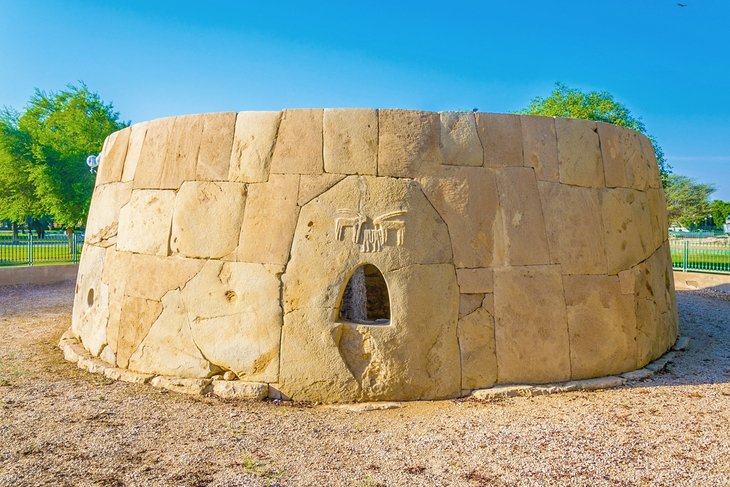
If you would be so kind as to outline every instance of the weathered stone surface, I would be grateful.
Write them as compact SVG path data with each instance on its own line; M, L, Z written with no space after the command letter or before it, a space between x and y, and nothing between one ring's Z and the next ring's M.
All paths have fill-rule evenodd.
M369 109L324 109L324 135L324 168L327 173L377 175L378 135L378 115L377 110Z
M89 356L89 354L85 348L77 341L72 342L66 342L61 345L65 360L76 364L79 360Z
M202 117L203 128L199 151L197 155L196 170L196 179L210 181L224 181L228 180L236 121L236 113L232 112L208 114Z
M134 173L134 189L159 189L166 157L170 146L170 137L172 133L174 125L175 117L170 117L147 122L146 131L142 145L137 160L136 169ZM134 156L131 152L135 148L130 143L130 155Z
M182 287L202 268L204 261L197 259L189 259L178 257L163 257L123 252L114 252L110 249L104 269L104 282L112 284L121 280L124 284L123 292L128 296L158 301L170 290ZM154 275L154 279L149 278Z
M522 133L520 115L506 114L476 113L476 123L480 139L484 149L484 166L491 167L524 166Z
M111 183L97 186L94 190L86 224L85 243L106 247L116 243L120 209L130 200L132 188L132 182L125 183Z
M226 381L214 380L212 383L212 393L217 396L228 399L257 400L265 399L268 395L268 384L263 383L236 381Z
M459 268L464 267L472 268L497 265L500 261L495 258L495 231L502 233L500 228L496 228L496 215L498 211L497 189L494 173L482 168L456 167L442 167L431 176L418 178L424 193L446 223L450 234L455 266Z
M673 360L675 356L675 352L668 352L662 356L658 359L648 364L645 368L654 372L658 372L665 368L669 362Z
M621 386L627 381L621 377L615 376L607 376L605 377L600 377L596 378L573 381L566 384L577 386L577 390L583 390L587 391L594 390L607 389Z
M641 155L640 143L636 133L627 129L606 123L597 123L597 130L599 135L601 151L604 168L606 187L614 187L633 188L635 180L635 169L634 165Z
M264 182L268 180L271 166L271 160L281 116L281 112L239 112L236 118L233 143L230 162L229 179L236 182Z
M222 262L209 261L195 277L185 285L181 295L183 301L193 340L205 357L219 367L232 370L239 378L249 381L276 382L278 376L282 315L281 306L277 299L280 288L279 272L261 264Z
M164 190L133 190L129 203L120 209L117 243L117 248L120 250L148 254L167 256L169 252L169 241L175 195L174 191Z
M378 176L413 177L432 174L442 162L440 146L440 128L439 117L438 113L400 110L383 109L378 110L379 122Z
M485 294L460 294L459 313L459 318L461 318L472 313L482 306Z
M248 192L239 241L238 260L245 262L284 265L288 260L293 233L298 214L297 197L299 182L299 175L278 175L272 174L268 183L249 184Z
M183 183L175 199L170 242L171 251L188 257L203 258L220 258L233 252L238 245L246 198L245 184L229 182L210 182L192 181Z
M125 159L127 153L131 129L128 127L109 135L105 141L103 149L101 153L101 161L97 169L96 186L112 182L121 182Z
M116 355L112 347L106 345L102 350L99 356L104 362L111 365L115 365L117 363L116 359Z
M351 272L364 263L371 263L383 273L413 264L451 263L452 259L447 227L426 198L416 182L410 180L364 176L349 176L332 188L302 207L296 227L290 260L283 283L297 286L298 292L285 294L284 302L285 312L295 309L317 307L335 307ZM403 210L404 213L383 219L383 230L387 235L379 251L364 249L364 235L376 233L374 220ZM354 225L358 214L367 219L357 234ZM356 235L361 235L360 241L354 241Z
M620 378L621 377L629 381L633 381L642 380L652 376L654 373L653 371L645 368L643 368L621 374Z
M458 297L453 266L446 264L431 265L414 265L384 273L391 299L392 312L389 324L377 326L349 323L339 323L334 320L337 295L330 296L327 308L302 308L286 314L284 320L280 382L281 390L290 398L308 397L314 400L333 402L352 400L372 400L410 398L433 398L456 397L460 392L459 350L456 335L456 318L458 310ZM285 290L285 295L297 292L301 288L290 285ZM313 356L319 357L316 361L305 359ZM439 289L436 296L430 290Z
M568 328L560 266L531 266L495 269L494 280L495 332L499 383L542 383L570 379L570 361Z
M474 268L472 269L457 269L457 279L461 293L493 293L493 269L489 268Z
M211 380L205 379L199 379L179 378L160 376L156 376L150 380L150 384L154 387L166 389L178 393L196 395L202 395L207 393L210 389Z
M484 160L484 151L479 138L474 114L470 113L450 112L441 112L440 117L441 131L440 142L444 164L460 166L483 166Z
M636 189L645 190L643 189L653 188L657 189L662 187L656 153L652 143L644 134L636 133L641 149L641 159L643 163L637 165L641 176L637 176L635 184Z
M83 248L79 268L74 298L74 308L71 327L74 334L80 338L84 345L92 355L98 356L102 348L107 342L106 331L109 315L109 289L102 279L106 249L87 244Z
M494 319L492 315L482 307L470 314L458 320L458 335L461 357L461 371L462 375L461 384L461 389L474 389L487 387L497 383L497 361L495 349Z
M598 136L595 122L583 120L559 118L555 120L558 145L559 166L561 183L587 187L601 188L605 186L605 178Z
M200 148L203 129L203 118L197 115L177 116L168 137L168 145L163 165L159 187L163 189L178 189L183 182L195 180L197 158Z
M373 411L377 411L401 408L403 406L399 403L391 402L378 402L374 403L344 404L331 405L325 406L336 410L355 413L359 413Z
M162 299L163 310L129 359L129 368L140 372L187 378L205 378L219 370L204 357L196 344L191 331L191 325L188 321L188 314L180 291L174 290L166 294Z
M147 121L130 126L130 132L128 144L121 180L123 182L131 182L135 178L136 170L138 164L149 123Z
M634 369L636 365L636 321L633 296L621 295L619 277L601 275L563 276L563 281L567 311L570 342L572 379L581 379L624 372Z
M327 173L319 175L301 175L300 178L298 195L297 200L297 204L301 207L330 188L343 179L346 176L339 174L325 174Z
M601 191L601 204L603 216L608 273L614 274L627 269L642 261L652 253L651 227L647 197L645 193L628 189L617 188Z
M557 140L555 125L555 119L551 117L527 116L521 116L521 125L523 141L524 165L533 168L539 181L559 182L559 170Z
M79 357L76 363L78 368L82 369L94 374L103 374L107 367L107 366L102 360L92 357Z
M137 349L139 345L147 335L150 329L162 312L163 306L161 302L136 297L124 296L121 309L120 322L124 327L117 339L117 365L126 369L129 365L129 360L132 355Z
M490 400L507 398L512 397L532 397L536 390L534 386L526 385L510 385L506 386L497 386L484 389L476 390L471 393L471 398L478 400Z
M607 266L601 205L598 190L541 181L538 183L546 227L548 246L550 251L551 263L560 263L564 274L606 274Z
M104 371L104 375L108 378L114 380L119 380L125 382L140 384L147 384L154 376L151 374L145 374L131 371L126 369L111 367L107 367Z
M661 188L657 189L648 189L646 192L647 199L651 233L650 248L655 249L659 248L664 241L668 239L668 212L663 190ZM647 229L643 230L646 234Z
M547 243L545 226L541 201L533 168L526 168L510 167L497 171L497 184L505 247L505 263L513 266L548 264L550 260Z
M285 110L282 115L271 163L271 172L282 174L320 174L324 171L323 154L323 109L297 109L295 110Z

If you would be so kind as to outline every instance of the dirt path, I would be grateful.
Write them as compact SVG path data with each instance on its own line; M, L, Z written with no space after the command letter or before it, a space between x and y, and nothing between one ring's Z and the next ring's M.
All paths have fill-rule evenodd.
M236 402L184 396L144 386L115 382L79 370L64 361L55 343L69 324L73 287L67 285L0 287L0 485L357 485L510 485L514 484L657 485L730 485L730 298L709 292L681 292L679 298L682 333L693 338L688 351L680 354L671 369L646 381L607 391L509 399L493 402L453 401L410 403L399 409L353 413L322 407Z

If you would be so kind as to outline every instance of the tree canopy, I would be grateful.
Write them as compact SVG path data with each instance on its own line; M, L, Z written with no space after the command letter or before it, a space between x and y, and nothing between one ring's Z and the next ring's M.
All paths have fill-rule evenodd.
M87 215L95 178L85 164L86 156L100 152L104 140L109 134L129 125L120 119L112 104L103 102L97 93L91 91L82 83L57 92L45 92L37 89L22 114L6 108L0 118L0 218L20 223L29 217L38 218L43 215L51 215L55 223L68 227L74 227L83 223Z
M730 202L719 200L714 200L709 204L710 210L710 214L712 214L714 226L722 228L724 224L727 217L730 216Z
M696 226L702 224L710 213L710 206L709 197L716 189L710 184L699 183L688 177L675 174L669 174L665 192L668 209L669 220L671 224L680 224L686 227Z
M671 171L663 152L654 137L648 134L645 126L640 117L634 117L626 106L615 100L610 93L603 91L596 91L584 92L567 86L561 83L556 83L554 91L546 98L540 97L535 97L528 107L520 111L521 114L585 119L609 123L635 130L644 134L651 140L656 154L662 181L666 185L667 178Z

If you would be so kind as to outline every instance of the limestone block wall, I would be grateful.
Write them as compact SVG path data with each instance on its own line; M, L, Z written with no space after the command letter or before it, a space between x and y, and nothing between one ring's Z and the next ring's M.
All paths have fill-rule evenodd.
M276 112L247 112L181 116L140 123L113 134L104 143L77 282L72 329L90 353L120 368L174 377L204 378L232 370L240 381L269 383L272 392L296 399L322 401L393 400L448 398L497 384L554 382L615 374L639 368L667 351L677 336L677 314L667 236L665 203L652 143L641 134L611 125L578 120L481 113L443 113L382 109L305 109ZM378 269L387 285L390 318L386 323L350 322L339 317L345 286L355 270L367 263Z

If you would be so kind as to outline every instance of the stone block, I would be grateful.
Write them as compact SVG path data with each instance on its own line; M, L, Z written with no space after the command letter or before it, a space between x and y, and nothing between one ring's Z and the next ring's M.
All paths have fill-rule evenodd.
M196 179L208 181L228 181L236 120L236 113L232 112L206 114L202 118L203 128L199 151L197 155L196 170Z
M257 382L276 382L278 378L280 344L282 320L282 310L278 299L271 299L280 295L280 282L279 275L282 269L273 269L262 264L208 261L200 272L186 284L182 291L182 300L187 318L182 321L190 324L189 332L197 347L207 359L220 368L235 372L240 379Z
M120 211L117 244L117 250L164 256L169 255L169 242L174 204L175 192L170 190L133 190L130 200Z
M163 165L159 188L164 189L178 189L184 181L191 181L196 179L196 165L202 137L203 127L203 119L200 115L176 116L172 128L168 136L168 143Z
M521 120L519 115L509 114L476 113L476 125L484 151L484 167L495 167L499 168L511 166L524 166Z
M327 173L377 175L378 134L378 115L377 110L369 109L324 109L323 135L324 169Z
M152 326L163 311L163 307L162 302L127 296L124 296L122 303L120 322L122 327L117 340L117 348L116 353L118 366L124 368L128 368L130 358L147 335ZM143 369L139 372L145 372Z
M636 365L636 321L633 296L621 295L618 276L592 275L563 276L563 281L569 329L572 379L581 379L610 374L617 374L634 369Z
M621 271L626 270L647 258L653 252L651 232L650 211L646 194L639 191L619 188L605 190L601 192L601 204L603 216L603 227L605 234L606 255L609 274L616 274Z
M302 206L326 191L342 180L346 176L339 174L329 174L325 173L320 175L301 175L300 177L297 204Z
M285 110L282 115L271 163L271 172L281 174L320 174L324 172L323 153L323 109L297 109L295 110Z
M264 383L237 381L226 381L214 380L212 383L212 393L219 397L227 399L252 400L264 400L268 395L268 384Z
M481 307L485 296L485 294L460 294L459 311L459 319L472 313Z
M560 263L564 274L606 274L607 266L601 205L598 190L594 189L539 181L538 186L542 203L551 263Z
M651 249L658 249L668 238L668 211L663 190L659 188L657 189L647 189L646 194L649 214L651 235L650 246Z
M136 168L134 172L134 189L159 189L162 178L162 174L170 144L170 140L174 125L175 117L170 117L147 122L143 142L137 159ZM136 148L130 143L130 156L134 157L131 150Z
M457 112L443 112L439 114L441 131L440 142L444 164L449 165L482 167L484 162L484 151L479 138L474 114Z
M156 376L150 380L150 384L154 387L165 389L178 393L196 395L202 395L207 393L210 389L211 380L205 379L193 379L179 378L160 376Z
M443 166L432 176L422 177L418 179L423 191L449 228L455 264L457 268L465 267L471 268L492 266L500 263L495 257L495 230L501 234L501 229L497 228L498 198L494 172L480 168Z
M608 389L621 386L627 381L621 377L615 376L605 376L596 378L572 381L568 384L573 384L578 386L578 390L590 391L595 390Z
M232 181L239 182L264 182L268 181L271 165L271 159L273 152L281 117L281 112L272 112L239 112L236 117L235 128L228 178Z
M245 184L230 182L190 181L182 184L175 199L170 242L171 251L188 257L199 258L221 258L236 250L240 236L246 198Z
M80 337L82 342L92 355L98 356L107 341L106 331L109 315L109 289L102 279L103 275L106 249L87 244L83 248L80 260L79 268L74 297L74 305L71 328L74 335Z
M672 346L672 350L679 351L684 351L688 349L690 339L686 336L679 336L676 341L673 347Z
M570 376L570 357L568 328L560 266L530 266L495 269L494 280L495 332L499 383L543 383L568 380Z
M79 360L89 356L89 354L85 348L77 341L73 342L63 343L61 347L64 355L64 359L72 363L77 363Z
M103 374L107 367L107 365L101 360L97 358L91 357L80 357L76 363L78 368L85 370L93 374Z
M378 109L379 125L378 176L406 177L410 178L419 176L432 174L442 162L440 146L440 125L438 113L404 110Z
M297 197L299 182L299 175L280 175L272 174L268 182L248 185L248 191L239 240L238 260L244 262L283 265L287 263L291 247L292 237L298 214Z
M613 187L634 188L635 176L635 169L632 165L641 157L639 140L635 132L612 124L602 122L597 124L597 131L599 135L601 151L604 168L606 187Z
M493 269L489 268L472 268L470 269L457 269L457 280L459 287L461 293L493 293Z
M121 181L126 156L128 148L129 140L131 129L128 127L109 135L105 141L101 154L101 161L97 169L96 186L112 182L117 182Z
M651 188L657 189L662 187L659 169L655 150L652 142L647 136L637 133L636 135L638 139L641 150L641 156L642 164L637 164L641 169L642 177L636 177L636 189L644 190Z
M579 186L599 188L605 187L605 178L598 136L595 122L583 120L558 118L555 120L558 148L560 179L561 183Z
M149 382L154 376L151 374L147 374L130 371L130 370L112 367L107 367L104 372L104 376L112 380L116 380L130 383L145 384Z
M559 182L559 170L557 140L555 125L555 119L551 117L533 116L521 116L521 124L523 143L524 165L534 169L538 181Z
M130 132L128 144L121 180L123 182L131 182L135 178L136 170L138 164L149 123L147 121L130 126Z
M497 171L497 185L505 246L505 263L512 266L529 265L538 265L550 263L542 205L533 168L509 167Z
M187 378L206 378L219 370L204 357L196 343L191 332L191 325L188 321L188 315L180 290L172 290L162 298L162 310L160 314L129 358L129 368L140 372Z
M488 387L495 384L497 380L497 361L495 349L494 320L493 316L482 308L458 320L458 335L461 357L461 389L474 389Z
M628 381L634 381L643 380L654 375L654 371L644 368L620 374L622 378Z
M94 245L105 247L115 244L118 230L120 209L130 201L132 189L132 182L125 183L111 183L97 186L94 190L86 224L85 237L85 242Z

